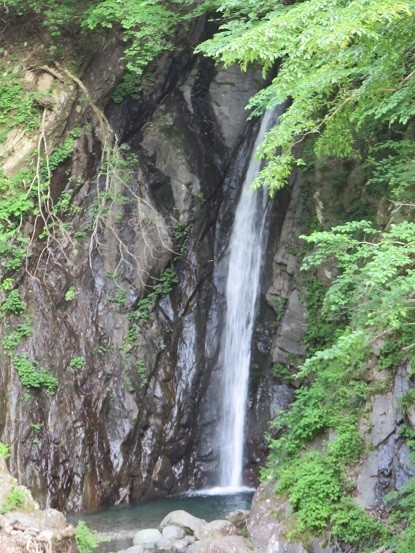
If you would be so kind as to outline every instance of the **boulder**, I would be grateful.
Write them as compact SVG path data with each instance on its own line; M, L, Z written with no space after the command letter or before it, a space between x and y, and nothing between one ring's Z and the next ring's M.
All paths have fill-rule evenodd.
M154 551L158 553L171 553L176 552L176 548L174 543L173 541L162 536L156 543L154 547Z
M184 529L178 526L174 525L168 525L162 529L162 533L165 538L172 540L179 540L183 539L186 535L186 533Z
M202 532L207 523L205 520L197 518L183 510L178 510L170 513L163 519L159 527L161 531L166 527L171 525L176 526L183 529L187 534L198 534Z
M197 542L192 545L188 548L186 553L252 553L252 548L248 540L240 536L224 536L226 537L215 538L211 538Z
M246 521L250 514L250 510L237 509L233 511L232 511L226 515L226 520L230 521L231 523L235 525L236 528L240 531L244 530L246 527Z
M68 525L66 518L61 512L51 508L44 511L41 511L42 529L53 529L64 530Z
M153 546L163 538L162 533L157 529L146 529L140 531L134 536L133 541L133 545L149 546Z
M267 482L260 485L254 495L251 513L247 521L247 526L250 538L254 547L254 551L260 553L308 553L301 543L288 543L284 536L286 530L284 523L287 519L291 511L291 509L288 501L282 502L276 496L274 490L274 486L271 482Z
M177 541L175 541L173 543L173 549L174 553L178 553L187 552L189 544L189 543L188 539L185 538Z
M143 546L141 545L135 545L129 548L124 551L118 553L144 553L145 550Z
M232 535L237 535L239 534L238 530L232 522L225 520L215 520L205 525L200 531L195 532L195 537L199 540L203 540L209 538L217 538Z

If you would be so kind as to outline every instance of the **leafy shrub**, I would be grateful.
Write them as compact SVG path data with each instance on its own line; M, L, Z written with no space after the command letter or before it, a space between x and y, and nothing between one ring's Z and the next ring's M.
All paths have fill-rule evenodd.
M31 336L32 330L30 319L27 319L25 322L18 325L17 329L4 337L2 343L5 349L9 356L13 356L13 355L16 350L22 339Z
M155 285L153 289L146 297L139 301L138 308L134 313L130 314L130 319L134 319L140 322L145 322L149 320L151 307L157 299L169 294L172 290L174 285L178 283L179 279L174 270L169 268L164 271L160 278L159 282Z
M10 447L5 444L1 442L0 443L0 456L4 458L5 459L9 458L10 454Z
M70 361L69 366L74 369L76 370L80 370L84 368L85 364L85 359L84 357L76 356L78 357L73 357Z
M88 528L84 521L79 521L76 527L75 538L79 553L91 553L100 545L100 541Z
M146 374L146 368L144 363L142 360L138 360L135 365L139 378L139 384L140 388L144 388L147 385L148 381Z
M0 313L4 313L9 312L18 315L22 314L26 307L26 304L22 301L19 290L15 289L10 292L5 300L0 307Z
M343 491L337 468L330 463L320 452L311 451L296 459L279 472L279 478L276 491L287 494L297 515L297 528L298 532L309 531L317 534L325 530L333 512L333 507L341 498Z
M30 360L27 354L23 354L17 355L13 358L13 366L17 372L23 385L30 388L39 388L44 387L48 396L55 392L58 385L58 380L48 372L48 369L44 368L40 370L37 370L34 362Z
M399 491L391 493L388 497L392 511L392 521L395 526L393 536L387 545L392 548L395 553L412 553L414 548L415 538L415 479L411 478ZM412 430L412 447L414 444L413 437L414 433Z
M388 532L386 526L376 519L370 516L350 498L342 498L333 511L331 518L331 533L341 542L355 545L361 550L373 550L388 537Z
M64 297L65 299L65 301L72 301L75 299L76 295L76 291L74 287L72 285L66 292Z
M0 514L5 514L10 511L22 507L24 504L25 499L27 495L26 491L15 486L14 486L8 494L6 494L3 505L0 509Z

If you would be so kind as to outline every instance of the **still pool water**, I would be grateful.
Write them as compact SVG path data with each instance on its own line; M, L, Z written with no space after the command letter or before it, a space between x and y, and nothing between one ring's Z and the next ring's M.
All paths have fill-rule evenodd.
M74 525L79 520L85 521L89 528L103 538L110 538L111 542L103 543L95 553L103 553L120 550L131 545L134 534L141 529L158 527L162 519L170 512L174 510L184 510L197 517L210 521L222 518L229 512L236 509L250 509L253 492L247 488L233 493L225 493L213 490L209 492L199 492L194 495L182 495L143 502L128 506L113 507L91 511L87 511L74 515L67 516Z

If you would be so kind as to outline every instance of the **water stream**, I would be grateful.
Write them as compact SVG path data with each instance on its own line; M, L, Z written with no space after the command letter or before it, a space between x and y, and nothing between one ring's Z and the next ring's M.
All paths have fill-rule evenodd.
M221 429L220 486L229 489L237 489L242 486L246 404L247 400L252 338L256 307L260 285L260 276L267 238L266 223L270 203L267 191L263 189L251 191L250 187L261 167L261 163L256 156L256 151L265 134L275 122L274 112L270 110L264 116L254 145L237 208L229 248L229 263L226 290L226 314L222 354L222 360L224 372Z

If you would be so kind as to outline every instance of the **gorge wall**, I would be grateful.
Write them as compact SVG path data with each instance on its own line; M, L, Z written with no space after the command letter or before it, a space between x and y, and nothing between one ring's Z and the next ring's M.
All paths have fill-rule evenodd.
M44 131L51 146L77 125L81 128L72 157L59 166L52 178L53 194L69 192L71 210L67 220L69 230L51 244L39 240L18 285L25 307L24 314L30 318L31 334L19 343L17 353L48 369L58 380L56 394L23 387L3 344L0 351L0 439L11 445L10 469L20 482L28 486L42 505L71 511L217 484L218 442L217 431L221 381L218 353L222 329L227 246L237 200L258 123L247 121L246 103L262 83L259 73L242 74L238 68L218 69L211 62L191 54L203 34L203 22L198 22L176 52L163 55L153 69L158 78L139 99L107 104L110 94L123 71L116 42L92 60L83 77L84 91L72 77L55 71L26 72L33 85L53 92L53 106L48 109ZM288 406L292 389L271 375L271 363L289 354L302 354L300 339L305 320L295 281L295 257L289 253L289 238L303 218L304 201L299 205L298 183L293 183L293 197L288 188L275 199L255 343L255 360L249 399L246 482L256 483L258 464L266 458L264 434L275 411ZM98 176L106 124L94 106L104 109L117 138L120 157L109 162L111 177ZM10 136L2 152L10 173L23 162L20 152L34 150L37 138ZM22 323L23 315L8 314L2 329L3 339ZM108 213L105 223L97 226L94 216L103 204ZM33 220L26 233L33 231Z

